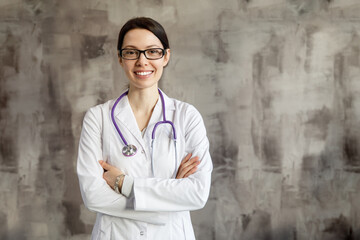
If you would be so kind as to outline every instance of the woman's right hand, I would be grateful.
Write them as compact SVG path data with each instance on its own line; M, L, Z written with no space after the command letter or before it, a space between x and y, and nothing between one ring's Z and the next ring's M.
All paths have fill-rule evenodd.
M186 156L182 161L179 167L176 177L176 179L185 178L196 172L197 168L198 165L200 164L199 157L196 156L191 158L192 154L190 153L186 155Z

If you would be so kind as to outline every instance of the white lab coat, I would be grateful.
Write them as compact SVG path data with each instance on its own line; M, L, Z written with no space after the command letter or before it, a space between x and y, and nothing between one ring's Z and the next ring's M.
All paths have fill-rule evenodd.
M166 118L174 123L177 136L177 167L188 152L199 157L201 162L196 173L184 179L174 179L175 169L175 154L170 124L163 124L157 127L154 150L154 164L155 176L152 175L150 154L151 134L155 123L162 120L162 109L160 97L155 107L144 136L142 136L126 95L116 106L114 117L127 142L134 145L138 148L138 152L133 157L125 157L122 153L123 143L111 120L111 109L115 101L115 99L89 109L84 118L82 131L79 146L77 169L82 197L85 205L89 209L96 212L97 216L92 235L92 239L100 240L115 239L159 239L174 240L195 239L189 211L202 208L208 199L211 181L212 163L209 151L209 145L203 121L199 113L192 105L170 98L164 94ZM105 160L110 164L122 170L125 174L133 179L132 194L128 197L116 193L106 182L103 178L103 170L97 160Z

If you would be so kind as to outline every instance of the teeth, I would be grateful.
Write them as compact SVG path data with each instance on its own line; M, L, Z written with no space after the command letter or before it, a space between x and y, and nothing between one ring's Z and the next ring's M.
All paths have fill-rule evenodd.
M137 75L142 75L143 76L151 74L153 72L149 71L151 72L136 72Z

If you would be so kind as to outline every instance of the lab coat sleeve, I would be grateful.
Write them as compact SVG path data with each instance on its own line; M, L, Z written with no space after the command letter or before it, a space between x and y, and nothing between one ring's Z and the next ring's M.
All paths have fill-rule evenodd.
M103 170L98 161L103 159L102 148L102 142L101 138L102 134L102 112L99 106L89 110L84 117L83 126L80 139L77 166L77 170L82 198L86 207L92 211L114 216L152 223L161 225L167 223L167 218L164 213L152 212L139 212L126 207L127 205L127 198L113 191L103 178Z
M133 187L135 199L134 204L135 210L142 211L185 211L203 208L208 198L211 184L212 161L209 152L209 142L206 135L206 130L200 114L193 106L189 105L184 118L185 126L185 151L184 156L188 153L192 153L193 156L198 156L201 162L198 166L197 172L186 178L180 179L139 178L134 178L134 183Z

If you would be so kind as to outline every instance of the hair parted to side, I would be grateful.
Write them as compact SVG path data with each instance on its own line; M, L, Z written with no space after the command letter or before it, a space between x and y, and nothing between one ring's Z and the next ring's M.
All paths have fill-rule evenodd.
M146 17L137 17L129 20L124 24L119 33L117 49L119 51L121 50L124 38L127 32L133 29L145 29L153 33L161 42L165 50L170 48L167 36L165 31L161 24L154 20L150 18Z

